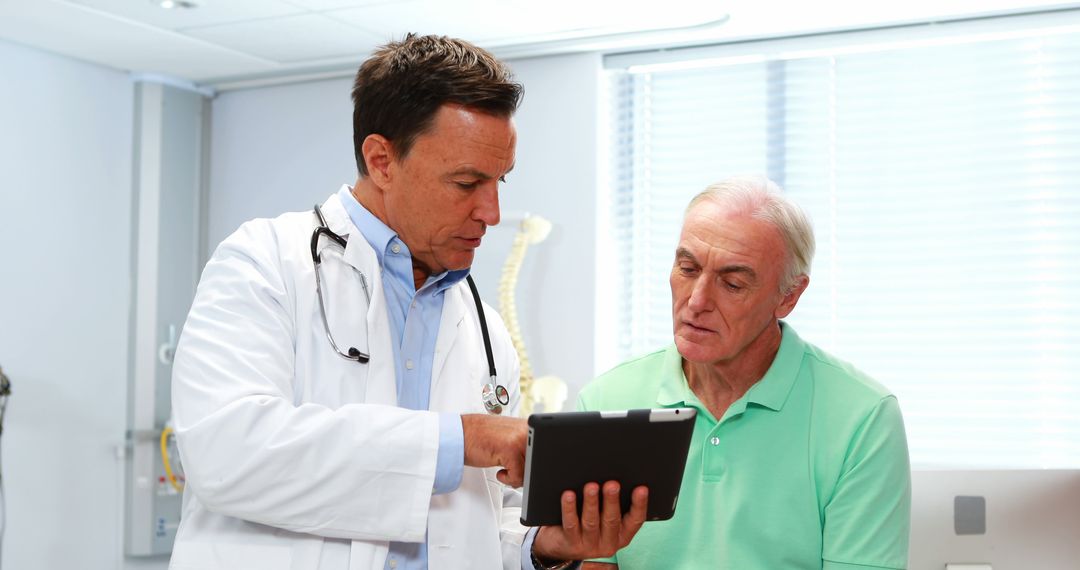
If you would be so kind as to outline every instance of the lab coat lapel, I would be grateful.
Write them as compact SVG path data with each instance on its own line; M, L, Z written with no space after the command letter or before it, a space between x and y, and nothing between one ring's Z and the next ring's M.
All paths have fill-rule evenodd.
M373 287L372 276L373 266L378 266L377 257L374 251L360 233L359 229L354 225L337 194L334 194L324 202L322 209L328 227L335 233L348 239L344 257L345 261L356 269L363 272L367 278L369 288ZM356 236L355 240L350 238Z
M431 394L437 394L443 377L443 369L450 353L458 339L458 335L460 326L466 316L466 309L462 296L463 282L445 290L443 308L439 330L436 342L436 350L433 361Z
M392 339L380 268L378 267L373 250L358 233L356 239L349 241L350 247L354 241L361 242L370 253L371 259L370 270L363 272L369 276L369 284L372 300L367 316L367 325L370 333L371 358L367 365L370 367L365 402L397 406L396 370L393 355ZM350 249L346 249L346 259Z
M323 213L331 230L348 238L343 260L364 275L371 298L366 317L370 359L366 365L369 369L364 402L397 406L396 374L388 315L378 258L368 242L352 222L336 194L326 201L323 207Z

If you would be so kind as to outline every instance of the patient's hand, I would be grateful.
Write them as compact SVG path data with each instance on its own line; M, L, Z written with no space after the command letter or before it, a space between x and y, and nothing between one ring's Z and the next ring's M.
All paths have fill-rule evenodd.
M533 544L533 551L538 557L556 560L580 560L613 556L620 549L627 545L645 521L647 508L648 490L643 486L635 488L631 496L631 510L623 516L621 512L620 497L620 487L618 481L608 481L603 485L602 492L603 497L601 509L601 488L596 482L585 485L582 514L580 520L577 513L575 492L565 491L562 496L562 526L545 526L538 531ZM610 570L613 565L603 565L604 570Z

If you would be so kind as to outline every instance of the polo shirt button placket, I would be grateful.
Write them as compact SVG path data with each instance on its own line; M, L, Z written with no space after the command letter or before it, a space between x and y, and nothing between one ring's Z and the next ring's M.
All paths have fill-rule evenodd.
M723 463L723 456L720 447L721 439L713 432L706 440L703 452L703 461L704 475L706 480L719 478L722 474L724 470Z

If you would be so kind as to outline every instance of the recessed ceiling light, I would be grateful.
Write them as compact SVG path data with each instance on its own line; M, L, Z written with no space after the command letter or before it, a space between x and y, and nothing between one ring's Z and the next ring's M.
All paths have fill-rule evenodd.
M149 0L154 4L164 9L192 9L197 8L199 4L196 0Z

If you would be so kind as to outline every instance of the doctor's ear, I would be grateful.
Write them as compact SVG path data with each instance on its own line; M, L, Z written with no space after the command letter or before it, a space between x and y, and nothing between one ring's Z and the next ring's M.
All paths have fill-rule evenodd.
M390 166L394 159L394 151L392 143L382 135L372 134L366 137L362 145L361 151L368 171L368 175L378 187L386 187L390 181Z

